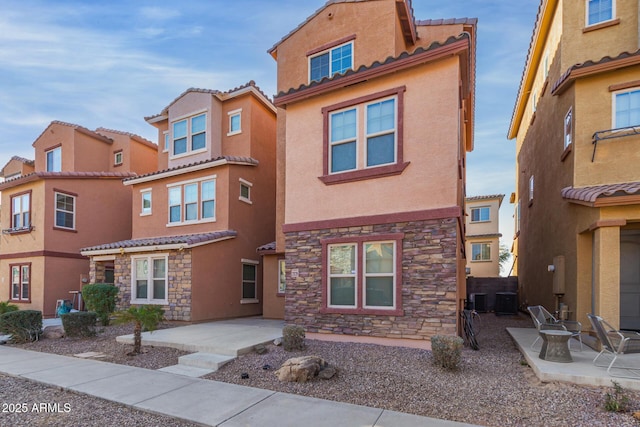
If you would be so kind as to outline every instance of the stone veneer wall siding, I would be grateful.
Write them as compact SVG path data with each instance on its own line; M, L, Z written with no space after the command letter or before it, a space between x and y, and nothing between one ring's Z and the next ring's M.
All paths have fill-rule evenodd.
M457 218L442 219L294 232L286 233L286 273L285 322L301 325L309 332L343 334L409 339L429 339L434 335L457 335ZM402 316L366 314L347 314L321 313L322 301L322 239L370 236L375 239L375 234L404 233L402 244ZM298 269L298 278L291 278L291 269Z
M165 319L172 320L191 321L191 305L192 297L191 278L192 256L190 248L180 251L176 250L168 251L168 305L163 306ZM122 255L117 255L114 264L115 285L119 288L116 310L126 309L131 306L131 255L159 255L167 252L159 252L157 253L129 253ZM91 261L91 270L95 273L95 262Z

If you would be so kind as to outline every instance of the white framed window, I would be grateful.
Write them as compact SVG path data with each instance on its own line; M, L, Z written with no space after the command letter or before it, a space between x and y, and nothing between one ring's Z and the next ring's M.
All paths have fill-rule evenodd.
M163 134L164 145L163 152L168 152L170 147L170 135L169 131L164 131Z
M253 184L241 178L240 179L240 189L239 200L249 204L252 204L251 195L251 191Z
M278 293L283 295L286 291L286 264L285 259L279 259L278 262L278 270L279 274L278 279Z
M353 67L353 41L351 41L314 54L309 57L309 81L319 81L326 77L330 77L336 74L345 72Z
M57 147L46 151L46 172L61 172L61 156L62 146Z
M386 309L395 307L395 287L396 273L395 268L396 264L395 259L395 241L389 242L380 242L364 243L364 308Z
M357 250L357 246L354 242L344 244L336 244L328 246L328 282L328 299L327 303L329 307L341 307L339 308L349 307L356 308Z
M535 184L533 175L531 175L529 179L529 188L528 186L529 193L528 198L529 202L532 202L534 197L534 184Z
M257 288L257 267L260 263L257 261L246 259L241 259L242 269L242 273L241 304L258 303Z
M537 110L537 105L538 97L537 90L532 92L531 105L532 110L532 114L534 114Z
M150 256L131 256L132 276L131 302L137 304L168 304L168 254L161 254Z
M634 88L634 89L615 92L613 94L613 122L612 126L614 129L640 125L640 88Z
M118 166L123 164L123 152L121 151L114 153L114 165Z
M484 242L482 243L472 243L472 261L491 261L491 242Z
M515 206L515 211L514 216L515 222L514 220L515 233L518 234L520 230L520 220L521 204L520 200L518 200Z
M66 229L75 229L75 216L76 196L59 192L55 192L55 227Z
M549 72L549 53L547 52L545 52L543 60L543 80L546 80L548 76Z
M141 211L140 215L150 215L152 212L152 190L150 189L143 189L145 190L140 190L141 196Z
M168 184L169 221L169 225L180 225L201 222L206 222L215 221L215 208L216 192L215 188L216 176L209 176L209 177L172 184Z
M228 112L229 124L229 128L227 136L238 134L242 132L242 128L241 117L242 109L239 109Z
M11 301L19 301L26 302L30 300L30 271L31 263L25 264L14 264L10 265L11 273Z
M471 222L486 222L490 221L490 207L486 206L488 207L483 207L471 208Z
M616 0L586 0L586 20L587 26L593 25L612 20L616 14L615 8L616 6Z
M178 120L172 123L173 141L173 148L172 155L175 156L187 155L196 152L200 152L206 150L206 113L202 113L186 118Z
M570 108L565 116L564 121L564 148L569 147L572 143L573 127L572 108Z
M18 229L25 229L30 227L30 197L31 193L30 192L19 195L13 196L11 198L11 228L15 230Z

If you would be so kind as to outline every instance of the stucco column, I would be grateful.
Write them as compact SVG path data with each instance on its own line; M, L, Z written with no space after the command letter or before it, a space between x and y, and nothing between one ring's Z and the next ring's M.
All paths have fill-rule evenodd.
M594 247L594 285L596 314L600 315L615 328L619 328L620 312L619 313L620 301L620 227L613 226L597 228L593 233Z

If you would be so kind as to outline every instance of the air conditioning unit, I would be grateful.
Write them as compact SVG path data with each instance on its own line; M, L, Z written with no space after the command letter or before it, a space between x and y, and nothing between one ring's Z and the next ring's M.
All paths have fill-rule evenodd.
M470 301L474 309L478 312L488 312L487 303L487 293L471 293L470 296Z

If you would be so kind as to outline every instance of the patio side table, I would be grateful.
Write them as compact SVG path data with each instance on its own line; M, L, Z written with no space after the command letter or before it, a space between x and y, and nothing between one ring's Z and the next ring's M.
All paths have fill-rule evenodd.
M542 347L539 355L540 359L555 362L561 362L566 363L573 362L573 360L569 349L568 342L572 335L572 333L568 331L558 330L541 330L539 333L543 341Z

